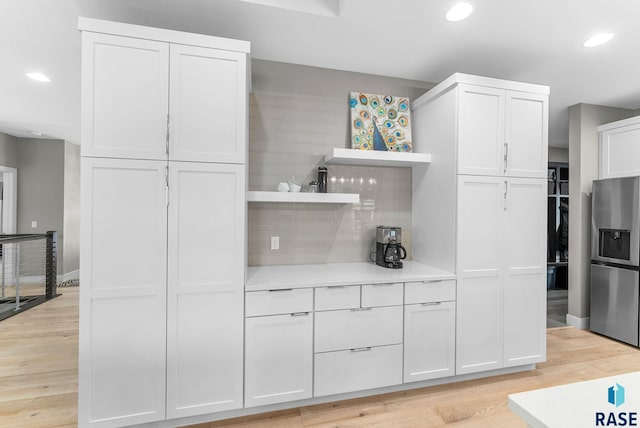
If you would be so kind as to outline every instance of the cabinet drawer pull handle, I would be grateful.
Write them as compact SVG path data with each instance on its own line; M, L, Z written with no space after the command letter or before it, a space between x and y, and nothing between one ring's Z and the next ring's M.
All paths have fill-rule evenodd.
M352 308L349 310L354 311L369 311L373 308L371 307L363 307L361 308Z
M361 348L355 348L349 350L352 352L358 352L369 351L373 348L369 347L365 347Z
M423 283L438 283L444 281L443 279L437 279L433 280L424 280Z
M423 305L421 306L433 306L442 304L442 302L426 302L421 304Z
M392 286L396 284L397 283L375 283L377 284L371 284L375 287L384 286Z
M344 285L336 285L332 286L327 286L327 288L331 289L342 288L346 288L346 286Z
M309 312L298 312L294 313L289 314L293 317L300 316L304 316L309 315Z
M284 289L271 289L267 291L269 292L277 292L290 291L294 290L291 288L288 288Z

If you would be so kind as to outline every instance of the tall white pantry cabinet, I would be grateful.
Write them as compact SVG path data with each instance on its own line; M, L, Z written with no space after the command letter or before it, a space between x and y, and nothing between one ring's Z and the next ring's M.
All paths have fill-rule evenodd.
M432 153L432 163L427 167L413 168L412 250L414 259L457 274L456 346L456 375L537 363L546 360L546 208L549 87L460 74L455 74L413 102L413 123L414 151Z
M243 344L246 212L245 199L249 42L80 18L79 25L82 34L82 180L79 417L79 426L117 427L243 408Z

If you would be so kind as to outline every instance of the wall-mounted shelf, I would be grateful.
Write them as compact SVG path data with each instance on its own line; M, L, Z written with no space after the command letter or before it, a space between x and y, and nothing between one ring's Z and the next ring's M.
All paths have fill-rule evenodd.
M247 193L247 202L272 202L295 203L360 203L360 195L349 193L319 193L297 192L250 191L249 191Z
M399 152L349 149L341 148L335 148L325 155L325 163L332 164L355 165L377 166L400 167L409 167L430 164L432 155L423 153Z

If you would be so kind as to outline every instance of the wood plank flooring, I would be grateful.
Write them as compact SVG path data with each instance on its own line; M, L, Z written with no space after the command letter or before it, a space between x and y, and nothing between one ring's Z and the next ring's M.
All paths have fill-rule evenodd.
M585 331L567 327L548 330L548 360L533 371L338 402L191 426L197 428L245 426L246 427L436 427L441 426L464 427L525 427L524 423L507 408L507 396L511 393L608 376L640 370L640 350ZM76 427L77 408L78 287L58 288L62 296L0 322L0 427Z

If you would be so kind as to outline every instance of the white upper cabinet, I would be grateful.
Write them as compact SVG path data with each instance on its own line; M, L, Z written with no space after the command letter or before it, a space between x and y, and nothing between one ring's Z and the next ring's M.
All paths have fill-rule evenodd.
M212 48L217 43L209 41L206 47L192 46L187 39L184 44L171 43L166 40L152 40L84 31L83 36L83 59L82 132L83 156L230 163L244 164L246 160L248 87L247 82L247 52L230 50L225 46L220 49Z
M105 34L83 32L82 77L82 155L96 157L113 157L161 160L166 159L166 129L168 110L169 87L167 78L169 71L169 44L160 42Z
M503 175L504 117L505 99L504 90L461 84L459 88L459 102L460 108L459 112L458 147L458 173L474 175Z
M599 126L599 179L634 176L640 175L640 116L637 116Z
M548 95L464 84L459 84L460 105L458 157L458 174L483 175L537 178L545 178L547 171L548 107Z
M244 163L246 154L246 135L247 73L246 54L222 50L171 44L170 55L169 160L231 163Z
M457 174L541 178L546 178L547 171L548 121L548 102L549 88L545 86L487 78L456 73L413 102L414 117L414 150L419 153L430 153L435 156L439 152L457 158L456 169ZM434 108L435 104L444 106L443 96L450 112L442 118L451 129L443 128L444 123L435 125L438 130L421 129L420 120L424 123L443 113L442 109ZM446 144L453 144L455 151L450 154L437 146L445 143L431 139L440 137L445 133L451 137Z
M548 146L548 95L511 91L506 91L506 118L505 147L506 153L504 154L506 175L513 177L547 178Z

